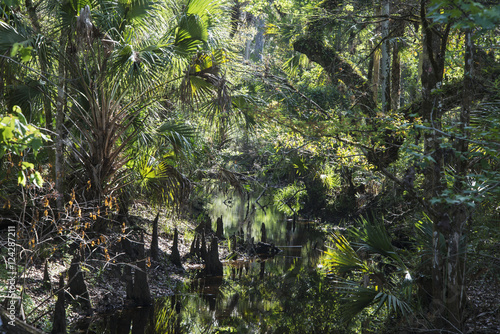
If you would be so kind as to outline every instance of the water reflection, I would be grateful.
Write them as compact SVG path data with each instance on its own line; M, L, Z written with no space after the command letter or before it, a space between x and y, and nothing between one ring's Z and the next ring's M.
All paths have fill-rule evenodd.
M177 295L156 300L153 307L121 311L92 324L88 333L260 333L326 333L334 328L338 334L342 332L334 318L335 302L335 291L325 282L325 278L316 272L315 267L323 246L323 234L314 229L313 223L288 220L273 208L269 207L265 213L257 208L252 219L245 221L245 204L234 198L231 206L226 206L223 198L217 200L211 210L214 220L222 215L226 237L237 232L242 226L246 229L247 237L252 236L258 241L262 236L261 223L265 223L267 240L279 247L284 251L273 257L263 258L256 257L248 261L227 261L224 266L224 276L200 278L193 271L192 278Z

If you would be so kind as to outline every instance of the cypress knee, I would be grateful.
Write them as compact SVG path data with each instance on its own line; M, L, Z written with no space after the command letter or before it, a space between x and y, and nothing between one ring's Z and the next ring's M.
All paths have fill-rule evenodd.
M137 305L151 305L152 299L147 278L146 265L145 253L144 248L144 237L141 233L141 242L138 247L139 247L139 260L137 264L138 268L135 271L134 276L134 280L132 294L132 298Z
M204 232L201 237L201 244L200 255L203 261L207 262L207 248L205 234Z
M222 276L223 274L223 266L219 259L218 248L217 238L212 238L210 247L208 252L206 261L205 262L205 275L208 276Z
M222 239L224 233L223 228L223 223L222 216L218 217L216 222L217 226L216 235L219 239Z
M59 281L59 290L57 296L57 300L55 306L54 314L53 319L53 326L51 334L63 334L67 333L66 328L65 300L64 283L64 277L61 273Z
M68 285L70 294L76 299L87 312L91 312L92 308L88 291L86 283L84 279L83 273L80 267L80 256L78 255L73 257L68 273L69 278L68 281Z
M171 262L175 265L179 267L183 267L182 266L180 255L178 248L178 231L176 227L174 231L174 235L173 244L171 250Z
M46 260L45 263L44 267L43 282L43 287L46 289L50 289L51 287L50 277L48 271L48 260Z
M158 261L159 259L159 255L158 236L158 231L159 211L153 223L153 228L152 239L150 249L150 253L153 260Z

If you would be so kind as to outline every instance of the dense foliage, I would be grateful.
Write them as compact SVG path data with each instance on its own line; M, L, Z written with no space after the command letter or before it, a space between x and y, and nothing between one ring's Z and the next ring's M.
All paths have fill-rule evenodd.
M479 272L488 258L496 260L484 273L498 275L500 176L500 6L494 2L461 0L391 1L277 0L273 1L145 0L1 0L0 11L0 232L15 224L19 278L32 266L57 258L69 265L68 256L106 268L113 261L116 247L135 232L128 210L141 200L156 208L166 208L191 221L204 221L211 191L258 197L246 211L255 210L262 195L270 195L280 210L295 220L299 216L321 221L330 235L330 247L324 251L321 275L308 273L306 279L281 288L316 302L298 311L293 304L273 307L268 330L275 333L339 330L330 315L356 329L369 327L370 318L386 324L465 331L469 308L466 296L470 278ZM237 328L250 320L229 318L227 326ZM286 308L301 316L296 318L278 312ZM265 296L273 287L259 291L269 300L280 296ZM42 319L34 310L28 322ZM409 323L398 322L401 315L408 317ZM324 308L332 300L331 314ZM347 226L345 234L337 226ZM309 284L307 291L297 288Z

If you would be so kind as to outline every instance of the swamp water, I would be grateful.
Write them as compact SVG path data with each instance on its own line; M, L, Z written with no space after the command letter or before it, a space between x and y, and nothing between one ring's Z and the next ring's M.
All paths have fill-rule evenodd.
M274 208L269 206L263 211L258 205L254 211L251 204L236 197L229 199L220 197L214 201L210 212L213 223L221 215L224 223L224 234L227 238L240 229L238 222L243 222L248 215L247 223L242 226L246 239L250 234L255 238L255 242L260 241L262 222L266 227L267 241L282 249L281 253L266 259L238 260L224 262L224 277L196 278L196 271L188 272L193 278L183 285L176 295L157 299L152 307L123 310L102 318L91 324L86 333L108 333L112 334L137 333L315 333L327 333L340 324L333 318L332 305L334 305L335 293L324 277L316 271L317 263L323 247L324 233L317 231L313 223L288 220Z

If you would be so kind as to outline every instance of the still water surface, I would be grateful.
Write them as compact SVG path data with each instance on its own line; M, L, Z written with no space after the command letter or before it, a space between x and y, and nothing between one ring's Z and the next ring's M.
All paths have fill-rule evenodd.
M133 333L292 333L294 328L307 328L307 319L301 319L299 312L305 309L310 302L309 298L323 298L326 294L321 289L321 280L316 272L317 261L323 248L324 234L316 230L313 223L288 219L273 207L267 205L265 211L257 204L254 211L251 203L236 196L232 198L221 196L211 204L210 213L213 221L222 216L224 224L224 234L228 237L242 228L245 233L245 239L251 236L260 241L262 223L266 224L267 240L284 251L271 258L263 259L256 258L249 261L228 261L224 263L224 277L198 279L195 272L191 273L193 278L174 296L157 299L152 307L118 311L92 324L87 332L116 334Z

